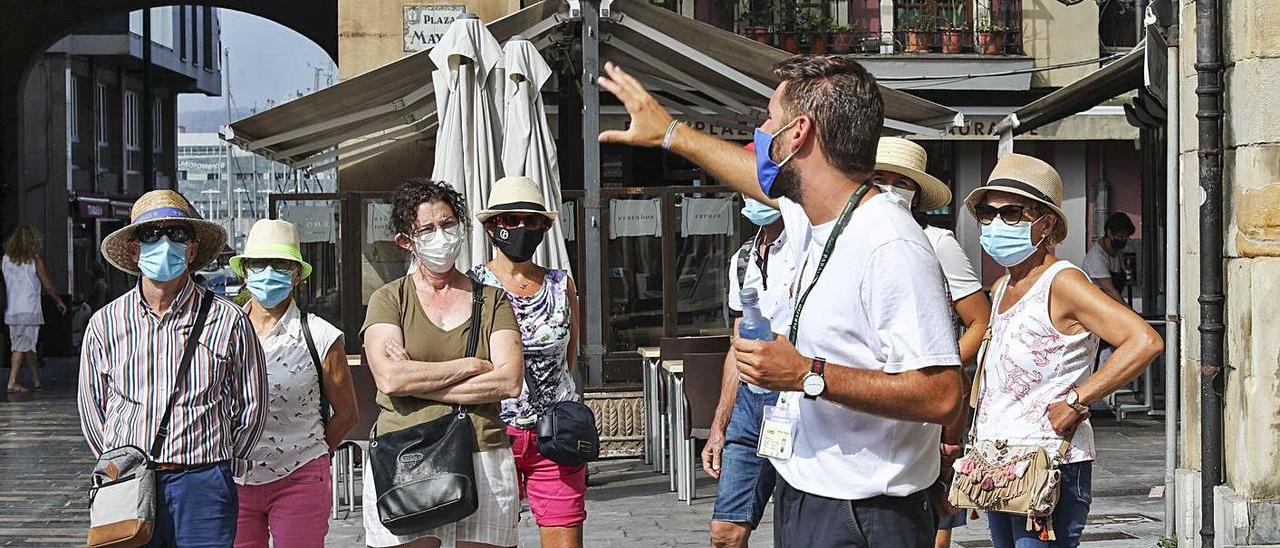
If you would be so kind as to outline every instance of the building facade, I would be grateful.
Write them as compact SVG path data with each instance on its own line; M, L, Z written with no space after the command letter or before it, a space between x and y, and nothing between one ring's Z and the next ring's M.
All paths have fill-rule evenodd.
M120 13L99 20L62 38L33 60L20 95L16 176L7 183L4 220L5 233L19 224L32 224L44 234L44 259L58 288L78 300L93 285L96 265L103 265L98 244L106 234L126 224L134 199L151 188L174 188L178 179L176 129L177 96L182 93L220 94L221 88L219 21L214 7L185 7L151 8L150 65L144 64L143 12ZM127 277L110 268L103 268L111 296L123 292L130 285ZM150 178L144 173L148 155L153 173Z

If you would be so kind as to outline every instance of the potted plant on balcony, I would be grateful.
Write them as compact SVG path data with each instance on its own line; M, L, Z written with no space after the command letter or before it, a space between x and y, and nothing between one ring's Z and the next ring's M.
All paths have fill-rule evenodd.
M842 54L850 53L853 49L853 45L857 26L856 22L852 25L838 25L833 28L831 49L833 53Z
M800 50L800 12L794 2L785 2L779 7L780 23L777 34L778 48L793 54L798 54Z
M740 7L739 21L742 26L742 32L745 37L766 45L771 45L772 39L768 26L772 21L771 13L767 4L762 4L748 0L720 0Z
M963 48L963 37L967 21L965 15L962 4L958 3L952 3L946 7L939 30L942 54L959 54Z
M977 41L979 50L986 55L999 55L1004 53L1006 31L1003 27L993 24L989 16L984 15L978 19L977 28Z
M931 48L930 35L936 28L936 21L928 14L922 10L916 9L906 13L901 26L905 36L905 52L916 54L929 52Z
M806 12L801 19L801 26L805 38L808 42L809 46L809 52L813 54L822 55L827 54L829 50L829 44L830 34L832 27L832 22L830 18L813 12Z

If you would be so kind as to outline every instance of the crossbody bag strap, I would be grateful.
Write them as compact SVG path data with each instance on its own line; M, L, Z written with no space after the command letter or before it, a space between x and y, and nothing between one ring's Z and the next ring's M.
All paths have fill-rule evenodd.
M969 394L969 404L974 410L974 417L969 432L969 441L975 440L977 420L977 413L980 402L981 386L984 375L992 332L997 312L1007 288L1009 281L1007 275L998 288L991 309L988 325L981 343L974 377Z
M174 385L149 452L150 459L154 461L159 458L163 446L169 434L168 429L173 409L176 404L193 358L196 346L203 331L214 297L211 291L205 290L200 302L195 322L187 338L179 368L175 376Z
M482 315L484 299L483 293L485 285L473 279L473 294L471 318L471 325L469 331L466 353L465 357L476 357L478 350L479 339L482 328ZM454 409L455 413L462 413L466 411L466 406L459 404L455 404Z
M320 414L322 422L327 424L331 416L331 409L324 389L323 380L324 376L323 363L319 353L309 326L308 317L308 313L300 307L298 307L304 339L317 374L320 404Z

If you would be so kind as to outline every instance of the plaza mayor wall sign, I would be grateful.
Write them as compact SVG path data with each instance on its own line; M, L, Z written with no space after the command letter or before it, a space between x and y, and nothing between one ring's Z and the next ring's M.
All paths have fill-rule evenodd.
M416 52L428 49L436 45L448 28L451 23L465 12L465 5L405 5L403 9L403 52Z

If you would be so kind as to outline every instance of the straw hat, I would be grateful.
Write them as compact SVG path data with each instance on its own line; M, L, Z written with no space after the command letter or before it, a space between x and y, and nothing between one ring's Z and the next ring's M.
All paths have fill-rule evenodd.
M1014 153L1010 153L1000 159L990 175L986 184L974 190L965 200L965 204L970 213L976 216L974 209L985 194L991 191L998 191L1025 197L1049 207L1059 218L1052 240L1056 242L1063 242L1068 232L1068 218L1062 208L1063 190L1061 178L1057 171L1047 163L1034 157Z
M287 221L268 219L262 219L255 222L247 236L244 251L229 260L230 267L240 277L246 277L242 263L246 259L282 259L296 262L301 265L301 279L306 279L312 271L312 266L302 259L299 234L295 225Z
M191 226L198 242L198 254L188 266L188 271L199 270L215 259L225 246L227 236L224 228L219 224L203 219L192 205L180 194L171 190L154 190L144 194L137 199L131 210L130 224L109 234L102 242L102 253L109 263L121 270L132 275L140 275L135 257L130 257L127 245L137 228L163 221L181 221Z
M925 171L927 164L927 154L923 147L906 139L898 137L883 137L879 140L876 157L876 170L894 172L914 180L920 187L920 210L928 211L944 207L951 203L952 195L948 186L940 180Z
M553 220L557 218L557 213L547 209L541 190L537 183L528 177L520 176L499 178L492 186L488 201L488 208L477 213L476 217L479 222L484 223L490 218L500 214L509 212L538 214L543 215Z

